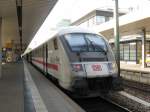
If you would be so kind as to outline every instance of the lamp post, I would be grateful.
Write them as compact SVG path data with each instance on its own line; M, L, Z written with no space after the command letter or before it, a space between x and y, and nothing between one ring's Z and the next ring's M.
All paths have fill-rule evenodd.
M119 37L119 21L118 16L119 18L118 9L118 0L114 0L115 2L114 15L114 30L115 44L115 56L118 68L118 74L120 77L120 50Z

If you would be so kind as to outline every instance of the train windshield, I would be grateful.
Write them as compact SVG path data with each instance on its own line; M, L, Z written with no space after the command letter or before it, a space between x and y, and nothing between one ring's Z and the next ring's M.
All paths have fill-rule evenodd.
M65 39L66 39L69 46L73 52L107 52L107 47L105 41L101 36L94 34L85 34L75 33L73 34L67 34L65 35Z

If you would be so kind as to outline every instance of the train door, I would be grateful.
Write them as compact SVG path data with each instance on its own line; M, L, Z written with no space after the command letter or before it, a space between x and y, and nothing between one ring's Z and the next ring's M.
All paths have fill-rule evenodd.
M47 55L48 57L47 52L47 44L43 45L43 70L45 74L46 76L47 74Z
M46 42L45 51L45 57L46 55L45 59L46 65L45 72L47 76L48 70L47 66L48 60L48 46Z
M31 64L32 62L32 52L30 52L28 56L28 57L29 60L28 60Z

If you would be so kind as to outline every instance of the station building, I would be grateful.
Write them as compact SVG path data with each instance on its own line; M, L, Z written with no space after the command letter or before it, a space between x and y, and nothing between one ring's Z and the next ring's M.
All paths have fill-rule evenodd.
M138 34L136 34L132 35L122 36L122 38L120 38L120 61L121 63L132 64L142 64L142 36ZM150 39L149 35L146 35L147 38L146 39L145 50L147 59L146 60L146 64L147 68L149 66L148 62L148 58L150 55ZM115 39L110 39L109 42L113 50L114 51L115 51L114 40Z
M93 11L84 16L72 23L72 25L74 25L84 27L88 27L92 28L101 33L107 38L114 52L115 49L114 44L113 30L112 32L113 26L113 10L111 9L97 9ZM140 29L131 32L131 31L128 32L127 30L123 29L124 31L121 32L120 39L120 59L121 63L134 64L142 64L142 38L143 36L141 31L140 30ZM146 39L145 48L146 56L148 56L150 55L150 35L146 34ZM132 15L130 14L131 12L128 14L126 13L129 11L119 11L119 16L122 16L119 18L123 18L126 19L126 15ZM111 31L106 31L104 30L108 30L111 26ZM148 62L148 57L146 61ZM111 23L110 24L110 25L107 24ZM126 21L129 19L125 20ZM133 11L132 13L134 13ZM129 29L128 27L127 29ZM146 64L147 66L147 63Z
M104 23L113 19L113 10L111 9L96 9L92 11L85 15L79 19L73 22L71 25L79 26L84 27L94 27L103 23ZM120 11L119 15L121 16L122 15L126 14L126 11Z
M149 72L150 72L149 68L150 64L150 15L148 12L147 14L147 9L143 10L142 8L142 10L138 10L124 14L125 15L120 14L118 14L123 16L120 16L119 19L119 23L120 43L120 66L121 72L120 76L127 80L129 80L146 84L150 84L150 77ZM114 20L112 19L109 20L105 19L106 20L100 23L102 24L97 24L93 26L88 25L85 27L88 27L100 33L107 38L115 54L115 50L114 41L115 41L114 36ZM83 22L82 18L85 20L89 20L88 15L87 15L83 17L72 24L73 25L79 25L83 26L82 23ZM105 14L107 13L109 12L105 12ZM86 19L84 18L88 18L88 19Z

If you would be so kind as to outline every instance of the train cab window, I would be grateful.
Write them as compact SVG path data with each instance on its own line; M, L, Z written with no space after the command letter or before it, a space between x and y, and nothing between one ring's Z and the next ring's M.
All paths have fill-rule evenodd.
M103 38L99 36L94 34L75 33L73 34L69 34L65 35L65 38L68 44L71 49L71 51L76 52L106 52L107 50L106 42L105 42Z
M58 45L56 37L53 41L54 49L57 50L58 49Z
M86 34L85 36L86 38L85 39L87 40L89 48L89 51L107 51L107 48L106 43L103 38L97 35L91 34Z
M87 51L86 40L85 42L84 35L82 34L67 34L66 36L65 34L65 39L66 39L70 47L73 52L86 51Z

